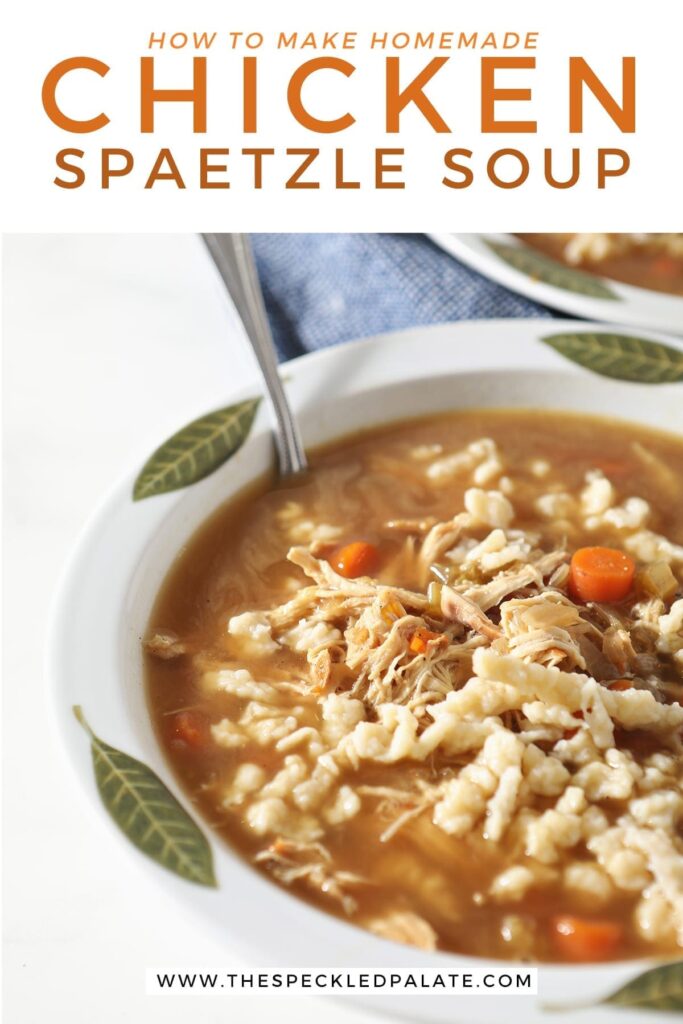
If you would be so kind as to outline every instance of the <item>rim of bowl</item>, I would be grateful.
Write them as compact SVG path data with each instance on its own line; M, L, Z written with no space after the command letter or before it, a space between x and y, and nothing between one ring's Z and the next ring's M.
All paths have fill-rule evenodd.
M143 871L149 868L162 884L173 882L173 876L131 847L106 812L90 779L85 779L78 767L83 758L73 747L65 724L71 724L71 707L65 705L59 663L64 621L68 608L66 599L78 577L82 562L87 559L90 547L124 495L129 495L131 484L140 468L137 462L117 479L96 504L79 533L63 568L51 603L45 651L46 678L49 690L50 720L61 749L78 781L78 788L88 802L98 804L95 814L110 835L116 834ZM520 333L527 329L533 342L545 330L560 327L564 330L613 330L628 333L634 328L580 320L508 319L499 318L494 320L460 321L413 327L378 334L307 353L281 365L284 371L297 375L301 369L328 361L333 353L351 355L354 351L398 338L408 339L418 333L432 334L435 339L445 330L509 330L512 324ZM285 891L253 869L238 855L231 852L263 885L263 893L275 895L295 906L295 912L311 915L308 920L323 919L335 932L342 930L353 945L369 944L377 951L386 950L391 959L407 960L422 966L444 964L479 967L517 963L513 961L440 951L428 953L382 939ZM661 958L647 957L599 964L563 964L554 962L535 965L543 969L576 977L577 971L589 973L602 983L610 976L611 982L662 962ZM165 770L162 780L185 807L188 801L155 737L160 762ZM447 375L460 376L464 373L509 372L512 367L503 365L496 369L452 365ZM229 850L229 845L206 824L201 816L192 812L215 849ZM242 387L228 390L226 402L238 401L259 386L258 379ZM161 525L185 492L172 492L172 498L158 518ZM647 335L679 348L683 347L680 339L650 330ZM215 934L217 926L200 909L192 915ZM558 363L552 373L577 373L574 364ZM222 941L228 945L234 943L236 928L220 931ZM251 957L258 961L262 953L258 946L245 942ZM400 382L390 373L379 390ZM191 884L178 880L188 893L196 893L199 887L187 888ZM270 426L264 423L254 438L270 431ZM236 497L241 487L227 493L226 501ZM342 396L341 401L363 390L357 389ZM516 370L530 369L527 364L517 362ZM205 514L207 519L219 505L212 505ZM371 429L374 424L361 424L358 429ZM414 378L424 385L430 377ZM382 422L399 422L396 416ZM185 910L189 900L179 900ZM343 441L344 433L337 435Z

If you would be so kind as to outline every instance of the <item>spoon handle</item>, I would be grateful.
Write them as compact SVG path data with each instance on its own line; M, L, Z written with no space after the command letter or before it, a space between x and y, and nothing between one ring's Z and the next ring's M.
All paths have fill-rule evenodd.
M277 426L275 437L281 476L298 473L308 468L297 422L290 407L280 379L274 345L250 242L247 234L227 234L202 234L203 239L240 316L262 372L275 415Z

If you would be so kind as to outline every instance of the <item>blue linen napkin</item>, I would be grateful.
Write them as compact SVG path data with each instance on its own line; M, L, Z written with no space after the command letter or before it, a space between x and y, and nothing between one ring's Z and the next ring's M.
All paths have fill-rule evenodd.
M406 327L455 320L506 317L553 317L552 311L504 288L465 266L443 251L422 234L272 234L252 234L252 242L280 360L286 360L307 352L348 340Z

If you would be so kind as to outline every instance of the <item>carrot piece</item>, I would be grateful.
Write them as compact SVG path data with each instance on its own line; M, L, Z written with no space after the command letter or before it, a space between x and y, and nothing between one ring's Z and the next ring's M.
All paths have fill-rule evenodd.
M569 960L579 962L589 962L607 959L617 951L623 939L623 927L614 921L592 919L571 915L560 915L551 918L552 937L555 948Z
M434 640L439 639L443 634L431 631L425 628L417 628L413 634L409 643L409 648L411 652L418 654L424 653L427 649L428 642Z
M569 590L572 597L582 601L616 602L625 598L631 590L635 571L635 562L630 556L620 550L604 547L584 547L574 552L570 563Z
M207 738L206 722L202 716L192 711L183 711L174 715L171 720L171 742L175 745L195 749L204 746Z
M624 679L619 679L612 682L608 683L608 689L615 691L624 691L633 688L633 684L632 680Z
M363 541L353 541L335 552L330 561L334 568L343 576L347 578L354 578L359 576L368 575L376 569L379 563L379 550L373 545Z
M669 279L673 279L683 272L683 265L679 259L668 254L661 254L652 260L650 267L650 271L663 278Z

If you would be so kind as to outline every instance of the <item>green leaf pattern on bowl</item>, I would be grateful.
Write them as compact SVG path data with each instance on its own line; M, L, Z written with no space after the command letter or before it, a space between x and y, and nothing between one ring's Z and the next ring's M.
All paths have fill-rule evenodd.
M137 501L153 496L185 487L202 479L217 469L237 452L248 438L261 398L247 400L202 416L183 427L164 442L148 459L136 479L133 490L133 500Z
M561 355L589 370L606 377L624 381L651 384L673 383L683 381L683 351L662 343L640 337L609 332L571 332L544 336L541 340Z
M620 301L621 297L601 278L581 270L567 266L542 253L523 245L516 245L486 240L486 245L502 260L515 269L531 278L559 289L594 298Z
M74 706L74 715L90 735L92 759L97 787L104 806L124 835L142 852L169 870L189 881L206 886L216 887L211 848L203 833L157 775L145 764L107 744L93 732L87 723L80 707Z
M656 967L639 975L605 999L603 1003L630 1008L645 1008L666 1011L683 1010L683 960Z

